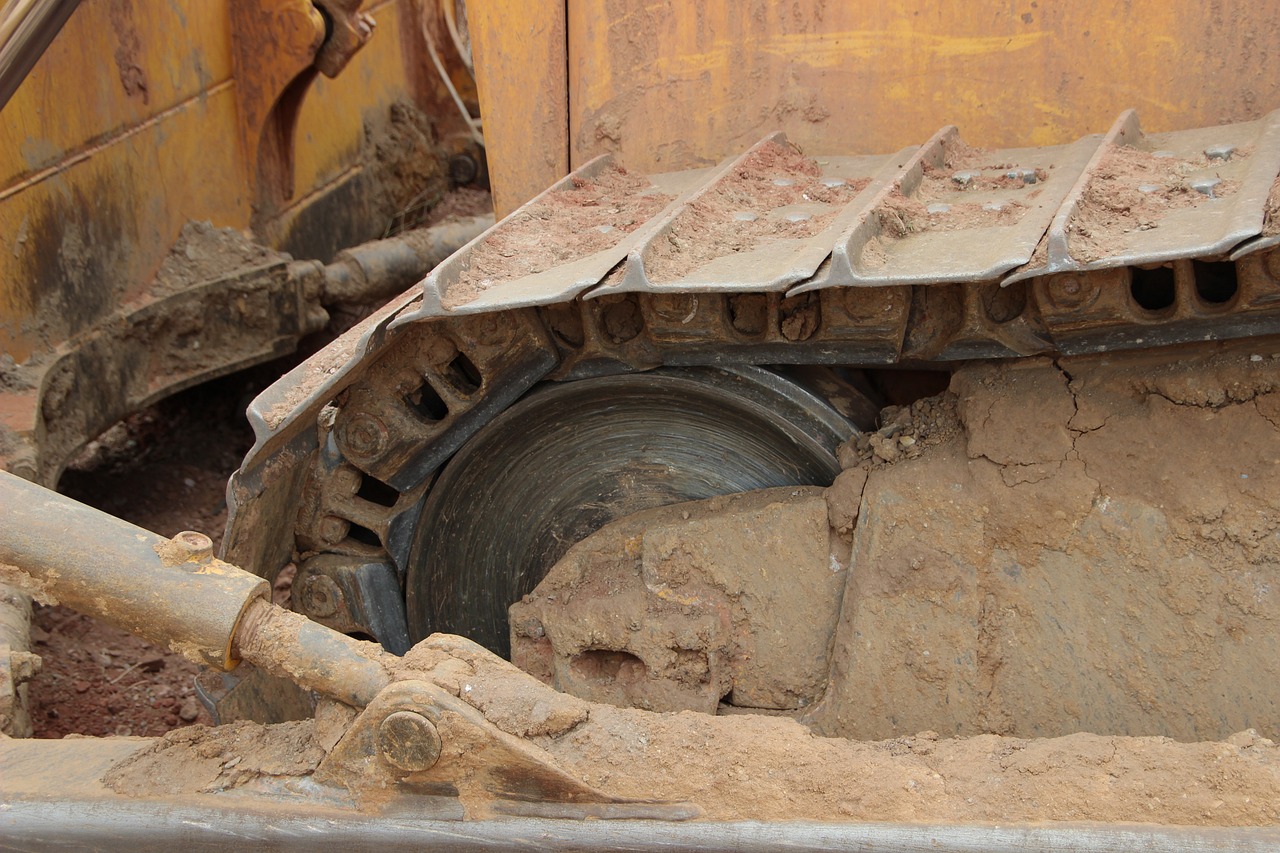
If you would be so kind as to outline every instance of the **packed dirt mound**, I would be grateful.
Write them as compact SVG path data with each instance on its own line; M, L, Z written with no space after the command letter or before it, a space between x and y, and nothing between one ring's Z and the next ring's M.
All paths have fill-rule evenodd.
M1208 740L1253 727L1269 738L1280 734L1280 484L1280 342L1257 341L1132 355L975 365L956 372L950 389L958 402L958 430L912 414L945 411L945 400L896 413L881 432L857 439L841 458L858 466L838 479L829 496L833 507L859 508L829 691L807 719L820 733L875 740L931 729L954 737L990 733L1032 737L1085 732ZM937 445L888 443L920 432L951 436Z
M560 764L586 781L621 797L660 796L697 803L710 819L1006 822L1083 821L1223 825L1269 824L1280 818L1280 748L1248 731L1221 743L1178 744L1165 738L1119 738L1080 734L1043 741L990 736L947 740L932 732L872 743L818 737L796 721L762 716L713 717L688 711L668 716L595 705L589 722L569 736L544 744Z

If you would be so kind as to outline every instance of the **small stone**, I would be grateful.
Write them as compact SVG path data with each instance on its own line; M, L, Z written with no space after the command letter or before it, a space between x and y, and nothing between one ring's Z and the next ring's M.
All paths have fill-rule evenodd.
M1250 362L1259 362L1263 361L1263 356L1256 354L1250 356Z
M1214 191L1221 183L1221 179L1214 177L1210 177L1191 180L1190 187L1194 190L1211 198L1216 198Z
M181 720L188 723L193 722L199 716L199 706L197 700L193 697L187 697L183 702L177 714Z
M981 177L981 173L977 171L960 171L952 174L952 181L962 187L967 187L976 179Z
M915 437L907 435L903 435L898 440L899 445L904 449L912 447L917 442Z
M73 689L78 693L85 693L90 689L91 685L88 681L80 680L76 680L73 684Z
M1204 150L1204 154L1208 160L1229 160L1236 151L1236 146L1228 144L1219 144L1208 147Z
M951 205L943 203L932 203L926 206L927 213L933 215L939 215L948 213L951 209Z
M1004 211L1004 204L999 202L990 202L983 205L984 210L998 213Z
M1035 169L1015 169L1007 172L1006 177L1010 179L1020 179L1025 184L1035 184L1038 180L1038 176Z

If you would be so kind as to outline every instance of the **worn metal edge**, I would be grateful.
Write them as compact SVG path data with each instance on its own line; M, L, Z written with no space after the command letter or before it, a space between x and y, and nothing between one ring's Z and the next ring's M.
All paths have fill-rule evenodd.
M960 232L977 242L990 235L993 243L1000 242L1004 257L990 262L986 267L945 273L881 273L872 275L858 272L854 265L850 284L857 286L887 286L962 283L991 280L1028 262L1061 208L1062 203L1074 187L1074 183L1062 182L1066 187L1049 198L1053 204L1047 214L1036 218L1025 215L1019 223L1009 226L992 226L984 228L965 229ZM1099 135L1090 135L1060 146L1051 146L1037 150L1045 151L1056 149L1066 158L1060 168L1077 173L1093 157L1084 155L1090 152L1095 153L1103 138ZM931 235L927 233L913 236L921 238L915 251L928 252L928 239ZM998 160L1003 152L1017 149L995 149L990 152L991 159ZM886 269L894 262L891 254Z
M889 170L888 166L893 164L898 155L891 157L886 167L886 174L877 177L876 181L882 181L874 194L846 227L833 248L827 275L798 284L786 293L789 298L812 290L853 284L857 277L853 260L871 239L881 233L881 224L876 212L895 189L902 190L904 195L915 190L923 176L925 159L937 157L942 151L944 141L954 136L958 138L958 129L953 125L947 125L937 131L923 144L914 149L904 149L900 154L912 151L906 162Z
M1120 114L1101 140L1093 155L1080 173L1052 221L1044 238L1047 253L1045 266L1041 267L1024 266L1002 280L1000 286L1007 286L1025 279L1066 271L1080 271L1081 267L1070 254L1067 236L1067 229L1077 210L1080 200L1091 182L1103 159L1111 149L1143 136L1138 117L1135 109L1127 109Z
M347 375L372 352L382 345L399 315L420 299L421 294L415 287L388 302L328 345L275 381L252 400L245 412L256 440L244 459L252 460L273 437L289 427L302 411L306 411L317 398L325 396L342 383ZM296 387L313 385L306 395L295 400L289 398ZM288 411L273 423L269 416L274 410L288 407ZM333 356L334 351L350 353L339 363L335 363ZM315 375L324 375L323 381L315 382Z
M653 243L669 232L674 222L687 212L691 204L707 193L753 153L768 143L789 144L784 132L775 131L755 143L738 156L726 160L714 168L699 185L695 186L657 217L644 230L643 239L636 242L625 256L622 279L616 284L600 284L582 294L584 299L591 299L615 293L634 292L656 292L679 291L680 287L668 285L654 285L648 278L644 265L643 257Z

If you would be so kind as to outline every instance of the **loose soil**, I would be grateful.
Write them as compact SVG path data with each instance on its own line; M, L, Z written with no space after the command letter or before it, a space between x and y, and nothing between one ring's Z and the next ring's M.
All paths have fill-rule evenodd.
M1156 229L1169 211L1197 206L1209 200L1209 196L1192 189L1188 181L1191 173L1206 169L1210 164L1206 157L1182 158L1156 156L1154 152L1118 145L1106 154L1080 200L1068 227L1068 243L1072 257L1081 262L1091 262L1118 253L1128 241L1130 231ZM1213 190L1215 197L1228 197L1238 191L1238 182L1223 179ZM1237 158L1249 156L1249 151L1241 150L1231 156ZM1142 192L1143 185L1153 188L1151 192Z
M867 178L846 181L832 187L824 183L818 163L792 147L770 141L758 147L690 204L672 224L664 237L657 240L644 257L646 274L654 282L676 281L718 257L745 252L772 241L810 238L824 230L841 210L870 182ZM798 206L794 218L782 215L784 207Z
M503 225L472 250L460 278L446 290L442 300L449 308L466 303L496 284L533 274L607 250L651 218L671 201L673 197L658 192L646 177L629 172L624 167L613 165L592 178L573 177L571 188L551 191L540 200L507 218Z
M254 394L281 370L279 366L270 366L228 377L179 394L120 423L86 447L63 476L59 489L69 496L167 537L188 529L206 533L219 546L226 522L225 485L253 440L242 412ZM59 738L68 734L153 736L190 723L213 722L195 697L194 680L199 668L182 657L61 606L35 606L31 649L43 658L43 672L29 683L34 736Z

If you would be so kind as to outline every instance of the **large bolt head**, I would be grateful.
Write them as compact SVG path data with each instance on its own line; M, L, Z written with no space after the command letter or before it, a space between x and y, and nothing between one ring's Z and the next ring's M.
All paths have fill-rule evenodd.
M205 534L195 531L182 531L175 535L172 540L175 546L182 551L188 561L199 561L211 558L214 550L212 540Z
M306 614L318 618L326 618L334 615L342 602L342 594L336 583L328 576L317 574L306 579L301 591L301 604Z
M356 459L373 459L383 454L389 445L390 435L385 424L374 415L363 412L356 412L338 426L338 434L339 442L346 454Z
M390 714L380 724L378 734L378 747L381 755L390 765L407 772L424 771L431 768L439 759L442 746L441 738L434 724L424 716L412 711L398 711Z

